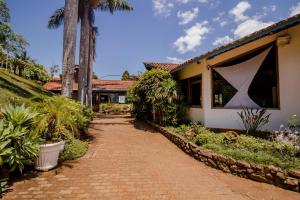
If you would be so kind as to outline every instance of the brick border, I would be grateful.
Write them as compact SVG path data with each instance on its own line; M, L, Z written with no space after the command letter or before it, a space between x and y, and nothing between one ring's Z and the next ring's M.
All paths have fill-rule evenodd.
M287 172L278 167L271 165L267 166L265 165L251 164L245 161L241 160L236 160L232 158L222 155L216 153L211 150L198 146L195 144L186 140L185 138L173 132L150 121L147 121L147 123L156 129L177 146L186 153L209 166L224 171L222 172L228 173L245 178L251 179L255 181L262 182L270 184L286 189L292 190L300 193L300 171L294 170Z

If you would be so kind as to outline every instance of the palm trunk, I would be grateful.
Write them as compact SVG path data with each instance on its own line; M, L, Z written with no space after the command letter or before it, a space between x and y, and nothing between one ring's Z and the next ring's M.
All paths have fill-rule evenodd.
M64 32L63 53L63 62L62 67L63 65L62 80L62 95L70 98L72 97L73 75L74 68L75 64L76 40L77 30L78 8L78 0L65 0L64 24Z
M81 22L81 26L80 45L80 60L79 67L78 88L78 99L82 104L86 104L87 88L87 70L89 63L89 45L90 25L89 15L90 7L89 0L84 0L83 9L83 14Z
M89 42L89 61L87 77L88 75L87 83L88 81L87 94L87 105L91 107L92 107L92 89L93 71L94 53L94 32L93 28L90 29Z

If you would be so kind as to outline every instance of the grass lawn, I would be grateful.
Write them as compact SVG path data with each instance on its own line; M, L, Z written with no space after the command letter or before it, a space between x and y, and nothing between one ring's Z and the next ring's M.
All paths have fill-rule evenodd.
M0 69L0 105L6 103L10 99L17 99L20 101L25 103L31 101L33 98L40 97L52 96L53 94L43 89L41 85L38 84L33 81L29 80L23 78L7 72L3 69Z

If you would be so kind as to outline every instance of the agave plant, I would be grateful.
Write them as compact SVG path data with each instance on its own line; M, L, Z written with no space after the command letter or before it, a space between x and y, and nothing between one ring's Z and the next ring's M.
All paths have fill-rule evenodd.
M19 127L29 127L33 123L34 119L38 114L34 112L29 108L26 108L24 104L20 106L15 106L10 104L4 107L4 109L5 110L1 115L5 122L10 123L16 128Z
M261 128L269 122L270 116L272 114L267 114L267 110L264 108L259 109L255 109L251 108L243 107L241 112L237 112L240 117L242 121L247 134L251 134L249 135L255 134L256 131Z
M0 127L0 164L8 166L11 172L16 170L18 168L21 173L26 165L31 165L38 154L39 150L39 138L36 132L33 131L35 124L35 118L38 114L28 108L27 109L24 105L18 106L9 105L5 106L4 110L1 114Z

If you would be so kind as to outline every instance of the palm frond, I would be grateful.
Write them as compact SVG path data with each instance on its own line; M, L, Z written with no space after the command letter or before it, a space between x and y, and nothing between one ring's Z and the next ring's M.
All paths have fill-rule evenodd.
M114 13L116 11L132 11L133 9L133 8L130 3L125 0L106 0L104 1L103 1L98 5L95 8L95 9L105 11L110 11L110 13Z
M50 29L55 29L62 25L64 20L64 12L65 8L64 7L60 7L62 8L57 9L50 18L48 22L47 28L48 27Z

